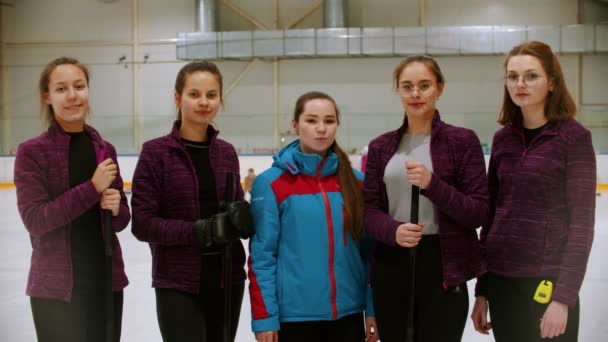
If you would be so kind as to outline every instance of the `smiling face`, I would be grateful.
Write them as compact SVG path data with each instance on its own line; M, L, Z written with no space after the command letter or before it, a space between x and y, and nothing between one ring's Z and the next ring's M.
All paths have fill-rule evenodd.
M397 85L402 104L408 116L414 118L433 118L436 108L436 103L443 91L443 84L437 82L437 77L423 62L412 62L403 68L398 79Z
M44 95L44 102L53 108L54 118L64 131L71 132L77 132L82 131L84 127L85 117L89 109L89 105L88 86L86 77L83 71L75 65L69 64L63 64L57 66L51 73L49 77L48 90Z
M184 87L181 93L175 95L176 104L181 112L182 123L182 127L191 126L204 126L204 130L210 124L217 114L221 104L221 100L220 85L215 75L209 72L203 71L198 71L187 75Z
M318 154L322 156L326 155L329 148L334 142L338 124L337 112L334 103L327 99L314 98L307 101L304 105L303 110L298 119L292 122L293 127L300 139L300 147L302 152L310 154Z
M505 81L510 96L513 102L522 109L524 113L529 112L544 111L545 105L549 91L553 91L553 85L551 81L548 77L538 58L528 55L517 55L509 58L506 68L506 77Z

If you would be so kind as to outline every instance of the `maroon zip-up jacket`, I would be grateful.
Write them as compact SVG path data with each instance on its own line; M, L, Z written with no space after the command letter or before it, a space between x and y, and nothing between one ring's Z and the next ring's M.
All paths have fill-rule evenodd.
M32 246L32 255L26 294L33 297L58 299L68 302L72 301L73 277L70 250L70 223L100 201L101 197L90 180L70 189L68 166L70 137L54 120L46 133L20 144L15 160L14 177L17 193L17 203L20 215L29 234ZM114 251L112 263L113 271L113 291L119 291L126 287L128 282L124 269L121 249L116 233L124 229L129 224L130 214L126 197L123 191L123 182L119 172L111 187L120 190L121 200L119 215L112 218L113 242ZM86 124L84 128L92 141L98 163L111 157L117 165L116 151L112 145L102 139L96 130ZM103 235L103 221L101 225Z
M472 130L445 124L437 111L432 122L430 149L433 173L430 185L426 190L421 190L421 194L429 199L438 210L438 220L443 273L443 287L458 285L481 274L485 271L476 229L488 222L488 193L485 162L479 139ZM388 199L383 179L385 168L391 158L396 152L407 127L407 116L403 125L397 130L383 134L370 143L364 184L365 200L365 222L368 233L386 246L396 247L396 231L401 222L394 220L388 213ZM376 248L384 248L380 245Z
M485 251L489 272L508 277L548 277L556 279L552 299L574 307L585 273L594 234L596 173L596 161L590 132L574 119L559 123L550 124L526 147L522 126L507 125L494 135L489 170L490 210L492 221L481 230L481 241ZM485 282L478 283L477 295L486 294Z
M200 246L193 233L193 223L201 217L199 199L199 188L197 175L193 164L178 134L180 121L175 121L171 134L148 141L144 144L134 173L132 189L132 205L133 215L132 232L138 240L149 242L152 254L152 286L156 288L171 288L190 293L198 294L200 282L201 258ZM243 191L240 185L239 164L236 152L232 145L218 138L218 131L209 126L208 132L209 142L209 159L215 180L217 203L225 201L226 174L229 170L235 174L234 192L236 200L243 201ZM238 242L238 248L233 248L232 284L243 284L246 277L244 269L245 255L242 244Z

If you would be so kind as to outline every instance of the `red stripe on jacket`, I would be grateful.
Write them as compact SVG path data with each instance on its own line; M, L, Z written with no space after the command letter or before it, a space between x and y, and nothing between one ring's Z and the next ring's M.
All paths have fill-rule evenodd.
M336 321L338 314L336 300L336 283L334 267L334 255L335 251L333 233L333 222L331 214L331 206L327 194L327 190L324 186L321 176L321 171L326 160L325 160L319 164L316 177L318 189L320 190L323 199L326 215L329 250L328 261L331 290L332 319ZM330 184L338 185L337 176L333 176L334 180ZM339 192L339 186L337 190Z
M255 274L252 267L252 260L250 256L248 262L248 274L250 282L250 299L252 310L252 314L254 319L264 319L269 317L267 309L264 303L263 297Z
M336 174L318 179L315 177L299 173L299 174L294 175L288 172L285 172L271 184L272 189L277 199L277 205L280 205L287 197L294 195L317 194L321 192L319 185L322 185L325 192L340 192L340 187Z

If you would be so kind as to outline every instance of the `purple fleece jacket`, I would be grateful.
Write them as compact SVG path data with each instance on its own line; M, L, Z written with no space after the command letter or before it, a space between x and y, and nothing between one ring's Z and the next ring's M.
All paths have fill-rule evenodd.
M198 294L200 281L201 251L193 231L193 223L201 217L199 199L199 189L197 173L185 147L181 141L178 133L180 121L176 121L170 134L149 141L144 144L134 173L132 189L132 203L133 215L132 232L139 240L149 242L152 254L152 286L156 288L171 288L190 293ZM209 126L208 132L209 140L209 159L215 180L217 203L224 202L226 175L228 171L234 172L236 200L243 201L243 191L240 185L239 164L236 152L232 145L218 138L218 131ZM245 255L241 242L237 248L233 248L233 284L242 284L246 277L244 269Z
M550 124L526 147L522 126L505 126L494 135L489 170L490 209L492 221L481 230L481 241L485 251L489 272L508 277L548 277L556 279L552 299L574 307L585 273L594 233L596 173L596 162L590 132L574 119L560 123ZM486 294L485 281L478 282L477 295Z
M70 138L54 120L46 133L20 144L15 160L14 179L17 191L17 203L20 215L30 235L32 250L31 264L26 293L33 297L57 299L70 302L73 288L73 277L70 250L70 223L100 201L102 195L98 194L90 180L72 188L69 187L68 158L69 154ZM130 215L126 197L123 191L123 183L119 172L111 187L121 191L121 202L119 215L112 218L114 255L112 264L113 268L113 291L119 291L126 287L128 282L125 272L120 245L115 233L124 229L129 223ZM98 163L111 157L117 165L116 151L112 145L102 139L96 130L85 124L85 131L92 140ZM101 226L103 235L103 222Z
M455 286L479 275L486 270L482 260L476 229L486 223L488 218L488 193L484 158L479 140L473 131L443 123L437 111L432 123L430 149L433 173L430 185L426 190L422 190L421 194L429 199L437 209L443 272L443 287ZM397 130L383 134L370 143L364 184L365 200L365 223L369 234L385 245L396 247L396 231L401 222L394 220L388 213L388 201L385 184L383 180L386 165L396 152L407 127L407 117L405 117L404 124Z

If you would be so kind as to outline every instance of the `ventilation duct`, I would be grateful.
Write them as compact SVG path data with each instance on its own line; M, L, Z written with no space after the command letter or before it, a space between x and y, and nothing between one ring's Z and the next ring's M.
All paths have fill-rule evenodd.
M324 0L324 28L342 28L347 26L345 18L345 0Z
M357 28L334 28L258 31L207 32L178 33L177 46L177 59L245 59L270 57L287 58L311 58L343 56L399 56L415 54L450 55L484 55L503 54L519 43L529 40L539 40L548 43L556 53L608 53L608 24L586 24L584 25L526 26L465 26L431 27Z
M216 0L196 0L196 27L199 32L213 32L217 31L216 18Z

